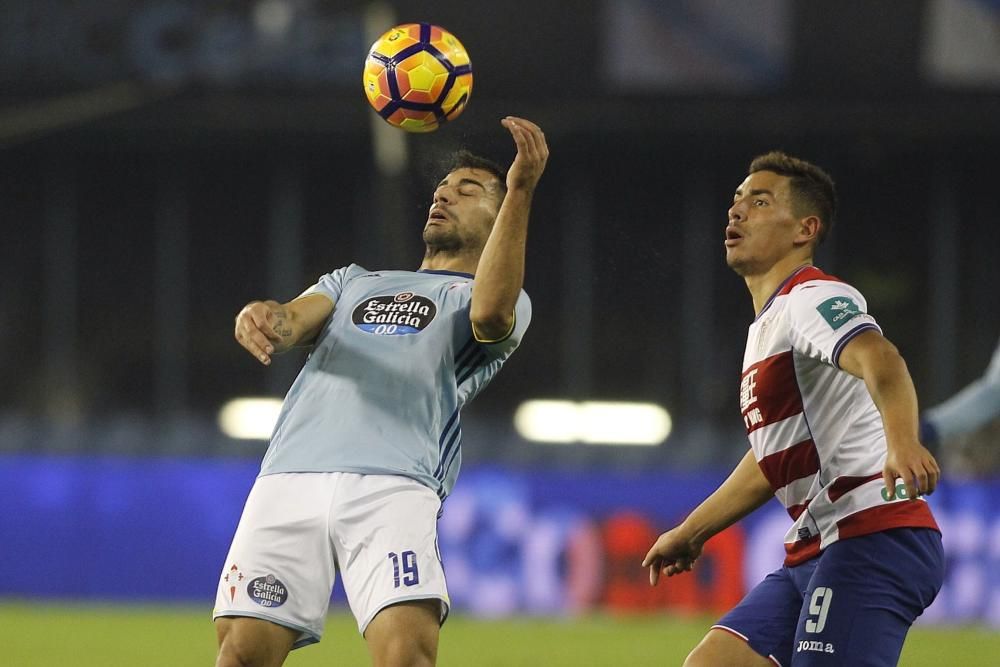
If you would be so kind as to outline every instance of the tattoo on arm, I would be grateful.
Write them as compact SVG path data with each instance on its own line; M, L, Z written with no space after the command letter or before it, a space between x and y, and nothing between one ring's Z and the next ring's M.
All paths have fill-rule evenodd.
M273 329L275 333L283 338L289 338L292 334L292 327L286 320L288 319L286 310L284 308L280 308L273 311L276 320L273 326Z

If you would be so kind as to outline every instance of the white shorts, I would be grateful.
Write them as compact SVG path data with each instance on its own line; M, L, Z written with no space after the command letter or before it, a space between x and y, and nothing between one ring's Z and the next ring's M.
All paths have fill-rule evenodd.
M248 616L267 620L300 631L295 648L320 641L336 574L340 570L349 605L362 633L381 608L407 600L438 599L441 603L441 623L446 619L450 605L437 542L437 517L441 503L434 492L414 480L402 476L332 473L282 473L258 477L249 495L220 579L213 617Z

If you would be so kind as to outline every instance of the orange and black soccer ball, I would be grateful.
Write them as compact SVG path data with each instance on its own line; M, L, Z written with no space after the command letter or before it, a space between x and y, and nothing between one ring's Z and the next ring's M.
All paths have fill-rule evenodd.
M369 103L386 122L409 132L430 132L460 115L469 101L473 85L473 73L468 53L462 44L453 34L438 26L426 23L411 23L393 27L374 42L366 59L363 76L364 89Z

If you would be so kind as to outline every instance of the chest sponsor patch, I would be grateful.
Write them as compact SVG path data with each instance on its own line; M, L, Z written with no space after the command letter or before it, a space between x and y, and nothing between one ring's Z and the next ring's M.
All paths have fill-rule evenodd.
M820 304L817 308L817 310L834 330L836 330L855 317L864 313L854 300L849 297L842 296L828 299Z
M391 295L370 297L356 306L352 314L352 321L360 330L377 335L405 335L418 333L427 327L436 315L437 308L433 301L425 297L409 292L401 292Z

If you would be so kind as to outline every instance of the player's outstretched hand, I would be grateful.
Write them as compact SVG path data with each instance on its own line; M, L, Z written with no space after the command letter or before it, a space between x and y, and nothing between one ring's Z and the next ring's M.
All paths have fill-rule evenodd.
M508 116L501 120L501 124L510 131L517 148L517 153L513 162L507 173L506 180L508 191L524 190L530 193L533 192L544 170L549 155L549 151L544 134L539 126L528 120L512 116Z
M883 478L885 485L887 499L891 500L896 497L896 479L902 479L906 489L906 497L914 501L918 496L932 493L936 488L941 472L940 468L935 458L925 447L915 440L905 443L895 442L890 445L883 473Z
M235 339L262 364L267 365L271 364L271 356L275 351L282 340L275 328L279 320L277 313L281 307L276 301L254 301L247 304L236 317L235 324Z
M655 587L659 580L661 572L669 577L692 569L702 550L702 545L692 541L677 527L660 535L646 555L642 563L642 567L648 567L650 584Z

